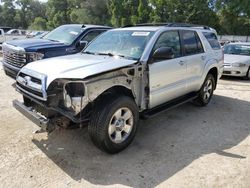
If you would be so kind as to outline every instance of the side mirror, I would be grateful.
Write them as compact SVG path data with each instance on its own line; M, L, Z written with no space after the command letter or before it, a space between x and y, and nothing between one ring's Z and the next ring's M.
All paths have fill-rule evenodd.
M79 41L77 47L81 49L81 50L85 48L87 46L88 42L86 41Z
M157 49L156 49L153 54L153 58L158 60L162 60L173 59L174 57L174 55L173 48L169 47L161 47Z

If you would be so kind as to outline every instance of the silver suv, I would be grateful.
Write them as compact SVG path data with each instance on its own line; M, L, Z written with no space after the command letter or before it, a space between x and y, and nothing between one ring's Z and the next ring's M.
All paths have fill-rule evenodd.
M120 28L108 31L100 36L91 43L79 54L42 60L28 64L18 73L16 86L18 91L23 95L23 102L13 101L15 108L46 131L52 131L58 126L66 128L78 125L88 125L89 136L97 147L109 153L116 153L126 148L132 141L135 136L138 125L139 118L146 118L177 105L191 100L199 106L204 106L209 103L223 70L223 53L217 39L215 30L208 27L183 24L173 24L157 25L144 24L131 27Z

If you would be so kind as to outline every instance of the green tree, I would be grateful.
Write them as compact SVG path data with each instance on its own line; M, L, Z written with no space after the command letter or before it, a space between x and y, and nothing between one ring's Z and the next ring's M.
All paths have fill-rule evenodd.
M250 35L250 1L248 0L217 0L216 3L216 7L218 14L220 22L220 24L222 28L222 32L223 34L242 35Z
M93 24L105 24L109 23L109 16L107 8L107 0L86 0L84 1L80 0L76 0L71 3L70 14L70 19L72 23Z
M151 7L149 4L148 0L110 0L108 5L110 14L111 16L111 22L114 26L118 26L117 27L131 24L135 24L144 22L148 22L150 13Z
M151 21L156 22L176 22L191 23L195 24L208 25L217 28L219 27L218 22L219 24L218 18L216 14L212 9L212 8L209 3L209 1L199 0L150 0L150 3L153 8L153 10L150 16L151 17Z
M70 0L66 1L68 0L48 0L46 8L46 14L48 19L47 28L52 29L59 26L63 24L67 24L70 23L69 10L69 5L68 1L70 2Z
M1 25L13 27L17 27L17 25L14 20L13 18L16 16L16 12L14 4L14 1L12 0L4 0L2 1L4 4L2 8L1 17L2 17L1 22L2 22Z
M29 29L36 30L46 30L47 29L47 25L46 27L47 20L41 17L36 17L34 21L30 26Z
M149 4L148 0L139 0L139 5L137 10L138 12L138 20L136 20L140 23L145 23L149 21L150 17L150 13L152 9L153 8L149 6Z

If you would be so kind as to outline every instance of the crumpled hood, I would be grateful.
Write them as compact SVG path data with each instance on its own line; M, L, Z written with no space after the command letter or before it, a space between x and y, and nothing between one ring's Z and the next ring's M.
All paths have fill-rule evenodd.
M234 63L248 63L246 62L250 63L250 56L237 55L229 54L225 54L224 57L224 62L227 63L231 64Z
M13 46L18 47L24 48L26 52L31 52L43 49L44 48L59 47L63 47L67 46L65 44L60 42L52 41L45 39L26 39L22 40L13 40L6 42L8 44Z
M51 82L56 79L60 78L77 79L81 79L104 72L131 65L137 62L136 60L129 60L118 57L101 56L97 55L92 55L77 53L79 54L57 57L53 58L45 59L27 64L21 71L26 72L25 69L28 69L28 73L33 71L47 76L47 82L46 86L48 87Z

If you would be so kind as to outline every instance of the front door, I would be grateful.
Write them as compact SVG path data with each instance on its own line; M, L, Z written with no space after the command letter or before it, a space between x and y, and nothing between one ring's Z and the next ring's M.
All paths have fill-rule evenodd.
M153 49L153 52L158 49L162 47L169 47L173 49L174 54L173 58L165 60L160 60L160 61L152 59L149 64L149 74L150 96L150 108L152 108L168 101L186 94L186 76L187 66L186 61L184 57L182 57L182 53L179 32L177 31L167 31L162 34L157 41Z

